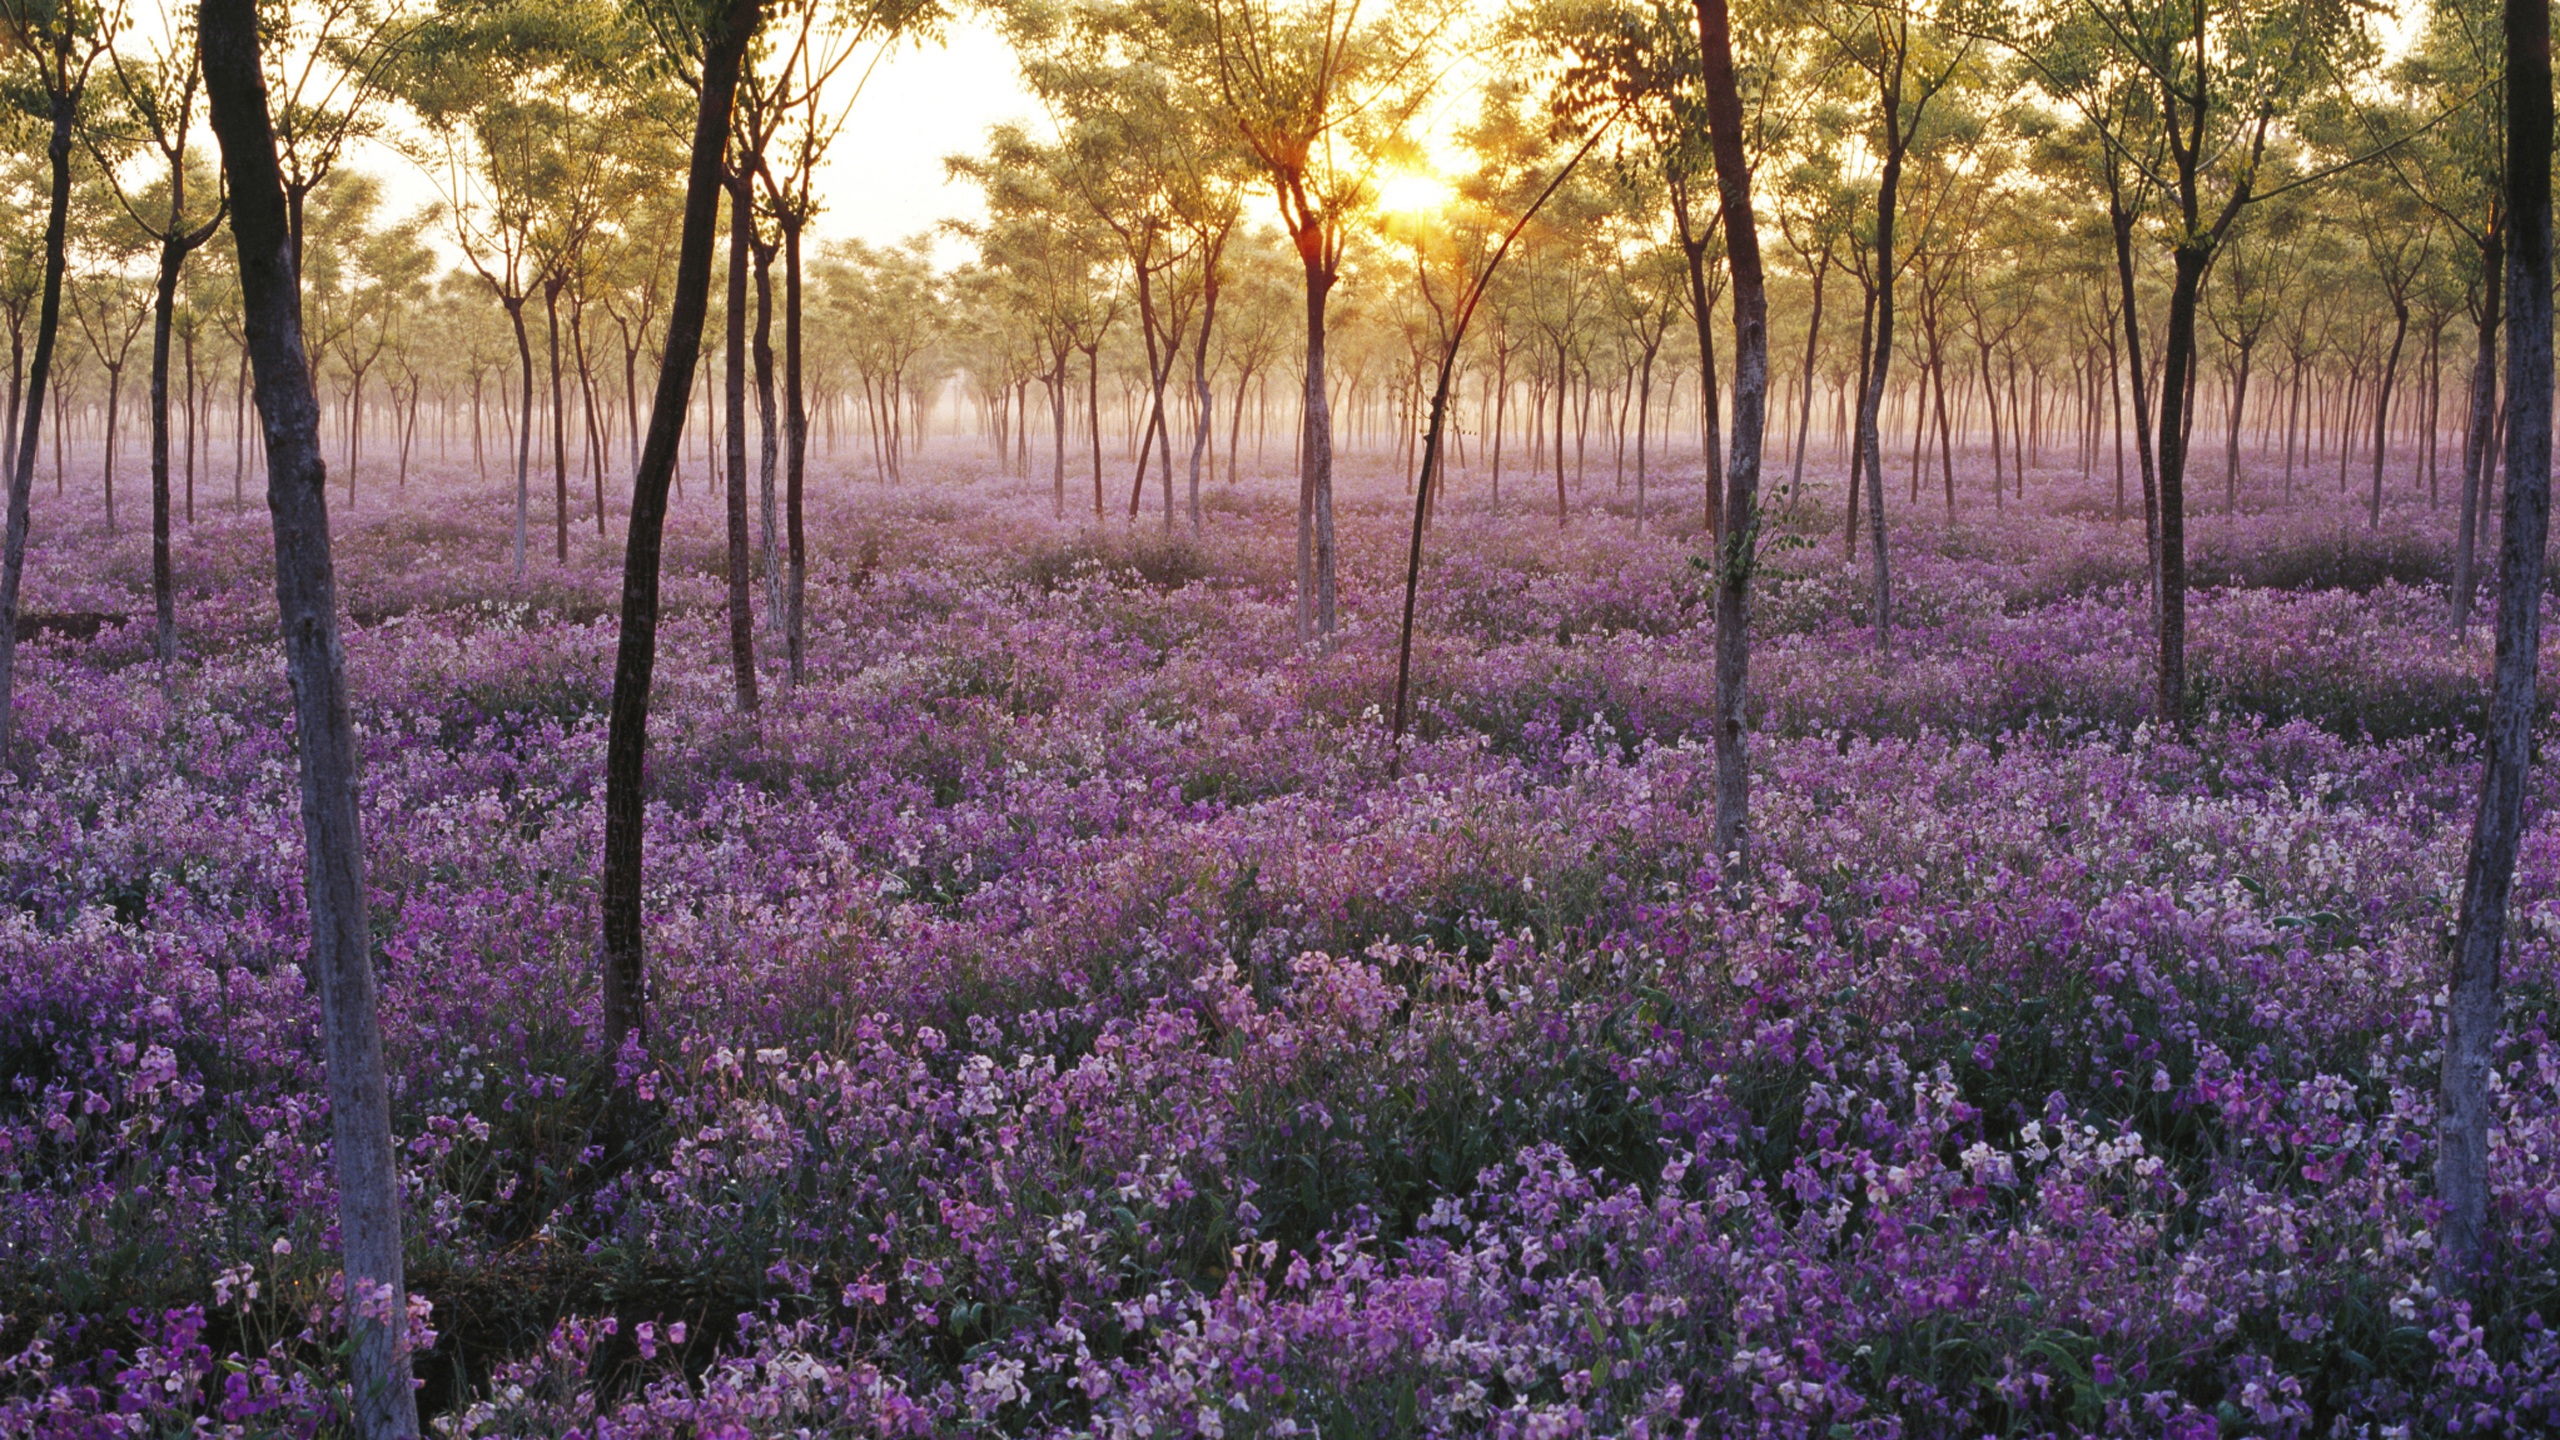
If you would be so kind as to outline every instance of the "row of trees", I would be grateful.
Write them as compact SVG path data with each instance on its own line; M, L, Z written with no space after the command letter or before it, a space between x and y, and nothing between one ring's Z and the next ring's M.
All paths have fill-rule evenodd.
M2226 415L2247 413L2251 359L2295 302L2341 303L2301 277L2324 243L2371 276L2342 413L2372 415L2375 486L2414 326L2431 394L2458 307L2475 339L2459 484L2466 554L2502 436L2507 477L2495 719L2445 1066L2447 1266L2475 1261L2485 1204L2487 1043L2531 718L2551 402L2548 14L2509 0L2501 45L2483 8L2434 12L2423 41L2377 80L2363 11L2339 0L1874 7L1849 3L1684 10L1591 0L1530 9L1504 32L1513 78L1489 83L1459 140L1470 155L1442 201L1382 212L1390 175L1426 175L1425 105L1444 82L1460 11L1438 1L1143 0L1018 5L1005 13L1055 138L1005 130L965 162L989 195L979 266L981 342L1018 348L1022 366L1002 381L994 350L969 372L1021 426L1036 382L1047 398L1061 504L1069 385L1081 357L1099 482L1099 355L1111 325L1126 326L1145 365L1132 508L1152 477L1170 511L1174 446L1187 443L1193 514L1215 419L1211 359L1250 213L1275 209L1303 322L1261 365L1296 361L1301 635L1325 644L1336 627L1333 524L1334 290L1354 273L1373 215L1382 312L1401 306L1421 342L1407 412L1422 413L1407 614L1461 371L1490 369L1498 447L1514 361L1546 423L1561 496L1567 422L1598 387L1592 335L1632 337L1640 391L1681 316L1695 344L1717 582L1717 834L1737 863L1746 846L1748 600L1773 368L1760 230L1765 219L1808 291L1795 419L1800 438L1823 370L1823 300L1835 273L1856 285L1850 542L1865 539L1880 649L1892 638L1883 422L1889 393L1934 428L1951 493L1951 380L1972 390L2012 474L2032 428L2014 368L2075 368L2085 456L2102 411L2131 435L2152 557L2158 711L2182 725L2185 705L2185 532L2197 400L2216 333L2232 359ZM537 413L550 428L555 546L565 555L573 410L589 430L599 520L608 465L588 338L610 324L621 345L626 447L634 451L603 857L605 1034L616 1053L646 1041L640 900L643 767L662 527L689 415L724 210L729 241L718 347L733 644L741 709L758 707L749 564L749 407L770 590L797 678L805 550L807 227L863 47L931 30L927 5L451 5L418 16L316 0L260 22L251 0L204 0L200 34L128 35L122 10L81 0L4 0L14 115L42 143L41 238L0 568L0 728L5 726L32 483L74 256L112 247L72 228L75 157L149 244L155 585L167 655L170 379L188 258L229 219L239 343L257 390L295 708L362 1425L367 1434L413 1434L400 1331L396 1180L373 1020L351 753L328 554L317 367L342 375L350 465L399 307L422 301L424 219L379 224L341 162L356 137L398 132L445 193L440 222L503 317L515 365L515 559L526 563ZM867 393L886 460L909 411L897 363ZM192 159L200 111L219 135L222 185ZM646 437L631 435L645 359L656 375ZM2502 430L2492 356L2509 322Z

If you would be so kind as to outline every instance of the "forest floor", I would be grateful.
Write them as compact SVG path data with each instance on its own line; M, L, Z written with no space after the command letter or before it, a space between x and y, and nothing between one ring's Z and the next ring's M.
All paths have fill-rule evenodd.
M808 674L789 688L763 629L763 714L733 707L718 513L694 472L671 529L653 741L647 899L653 1044L621 1061L640 1121L611 1126L615 1067L598 1064L596 863L621 522L601 537L575 483L565 565L537 490L526 576L513 573L506 486L426 463L402 491L371 461L337 537L395 1115L409 1167L411 1277L439 1335L420 1359L429 1414L448 1435L1026 1434L1403 1436L2431 1433L2560 1425L2560 1001L2560 831L2530 830L2520 868L2495 1168L2502 1288L2460 1303L2427 1285L2440 978L2472 805L2487 644L2445 626L2451 514L2396 489L2379 528L2332 492L2194 520L2193 734L2151 728L2140 523L2115 524L2108 486L2046 470L1997 510L1983 456L1959 471L1961 511L1894 489L1897 629L1883 652L1866 629L1866 566L1842 557L1836 467L1817 458L1817 503L1773 507L1754 626L1753 850L1733 875L1710 844L1710 608L1694 465L1657 484L1647 531L1598 463L1559 527L1550 477L1462 477L1431 534L1415 664L1419 738L1392 779L1385 733L1408 502L1384 461L1344 464L1342 635L1321 653L1293 634L1291 477L1207 484L1204 526L1092 514L951 445L893 487L822 474L812 490ZM300 829L263 512L231 509L227 476L176 543L181 661L152 664L146 511L39 493L14 771L0 797L0 1432L48 1435L329 1432L339 1336L316 1005L301 975Z

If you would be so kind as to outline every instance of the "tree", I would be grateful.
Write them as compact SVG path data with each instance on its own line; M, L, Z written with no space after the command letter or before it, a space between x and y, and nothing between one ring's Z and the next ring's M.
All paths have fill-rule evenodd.
M116 533L118 510L115 494L116 461L120 432L122 383L134 345L153 314L151 289L121 268L129 256L101 246L97 252L102 262L96 269L73 277L70 289L71 308L84 338L108 378L102 481L108 534ZM117 235L116 241L129 240L129 235Z
M520 380L514 560L519 577L526 567L529 520L529 480L534 425L533 362L523 308L540 289L553 322L552 381L555 420L560 406L555 304L574 257L623 190L625 155L616 138L633 123L625 62L634 36L620 18L597 10L514 0L487 8L455 4L419 22L401 37L402 64L392 78L427 125L430 147L421 160L444 194L446 220L466 261L505 311L515 334ZM555 424L555 550L561 564L567 559L567 510L564 438Z
M1439 0L1408 0L1368 17L1354 0L1207 0L1206 31L1190 30L1226 119L1271 187L1304 275L1306 324L1297 568L1298 636L1328 643L1336 627L1333 441L1325 352L1327 303L1341 274L1351 221L1374 200L1373 174L1385 151L1431 92L1431 59L1457 10Z
M2130 247L2132 218L2120 177L2128 167L2159 194L2172 271L2156 417L2158 485L2156 715L2175 727L2186 725L2186 630L2185 477L2191 380L2197 360L2197 319L2202 288L2220 247L2245 210L2286 188L2261 183L2277 120L2301 107L2319 81L2352 71L2370 47L2358 25L2359 10L2341 0L2200 0L2188 6L2159 6L2148 0L2044 0L2010 41L2050 93L2078 112L2104 145L2125 300L2124 319L2139 402L2142 371Z
M2490 720L2479 801L2465 874L2447 1007L2435 1181L2443 1209L2435 1246L2439 1273L2460 1288L2477 1283L2491 1263L2489 1226L2491 1110L2488 1084L2500 1022L2500 958L2530 779L2550 490L2553 302L2552 216L2553 92L2549 10L2544 0L2505 0L2505 214L2508 227L2505 486Z
M320 994L349 1327L354 1429L365 1440L408 1440L419 1432L408 1345L400 1179L393 1141L372 963L356 770L357 754L338 627L317 400L302 339L291 231L261 71L254 0L203 0L198 22L211 123L220 143L230 192L247 338L267 445L280 626L292 695L305 846L305 893L311 928L311 968Z
M78 0L0 0L0 56L12 71L29 70L44 103L49 181L43 248L44 258L35 342L27 369L25 406L9 475L4 538L0 538L0 767L9 759L20 594L23 576L33 474L60 324L62 295L67 260L73 138L88 83L102 57L109 52L123 19L122 7Z
M906 34L928 32L940 13L935 0L890 0L863 6L850 23L820 24L843 19L817 0L794 0L789 9L794 39L780 70L780 92L774 100L783 118L772 148L779 152L778 166L770 154L759 170L781 240L784 269L784 432L788 562L783 624L789 680L796 686L804 669L807 554L804 511L808 433L807 388L805 371L804 252L806 227L823 206L815 186L817 169L850 118L853 97L834 84L841 72L868 44L883 52Z
M1725 0L1697 0L1706 105L1733 284L1736 355L1733 456L1727 471L1726 518L1717 564L1715 738L1717 789L1715 816L1717 852L1734 864L1733 886L1739 886L1744 855L1748 794L1744 701L1748 661L1748 590L1759 526L1757 495L1768 379L1765 292L1743 135L1743 116Z
M118 55L109 66L126 117L156 153L162 168L154 193L132 198L115 182L113 165L102 151L96 154L102 171L130 221L158 245L152 313L153 344L150 392L153 582L156 626L155 653L163 669L175 660L176 642L171 546L169 375L180 275L190 254L211 239L228 211L218 187L210 205L201 198L208 176L196 176L188 139L195 123L202 79L200 57L191 26L184 26L144 62ZM190 205L189 180L196 179L198 200Z
M1875 128L1867 147L1880 158L1868 268L1862 272L1868 288L1871 329L1863 348L1862 385L1857 412L1855 473L1864 475L1871 539L1871 624L1879 651L1890 646L1892 591L1878 427L1894 346L1896 280L1916 245L1897 251L1905 169L1936 101L1956 84L1974 57L1970 42L1908 9L1853 4L1821 14L1819 20L1848 60L1865 74L1872 87Z
M663 538L668 492L688 411L708 303L712 252L724 182L723 162L743 60L761 22L761 0L728 0L693 26L674 16L654 16L663 49L698 57L694 71L697 112L690 145L682 226L668 316L668 328L647 437L636 465L625 555L614 681L608 724L606 827L602 868L603 1024L607 1060L614 1061L647 1036L643 901L644 775L650 690L655 664Z
M374 224L382 199L381 183L356 171L337 170L315 190L307 213L309 237L318 239L317 254L304 253L302 293L317 317L312 327L315 366L334 362L346 386L345 485L350 504L354 499L361 450L366 382L393 343L394 335L433 271L436 256L422 241L432 215L425 211L387 225Z

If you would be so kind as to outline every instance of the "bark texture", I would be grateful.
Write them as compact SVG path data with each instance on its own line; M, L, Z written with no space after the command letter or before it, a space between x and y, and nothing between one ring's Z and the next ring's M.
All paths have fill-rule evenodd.
M202 0L198 25L211 114L230 188L245 336L266 450L281 633L294 709L311 938L310 975L321 1003L341 1239L351 1335L352 1409L356 1432L368 1440L409 1440L420 1428L408 1352L401 1191L391 1128L370 941L358 798L357 758L339 632L320 433L320 409L306 357L298 280L260 60L254 0Z

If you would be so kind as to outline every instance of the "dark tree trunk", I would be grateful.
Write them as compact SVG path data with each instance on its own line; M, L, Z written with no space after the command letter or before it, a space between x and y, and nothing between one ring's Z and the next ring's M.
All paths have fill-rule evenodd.
M296 729L312 976L321 1006L350 1328L354 1430L366 1440L407 1440L419 1431L408 1351L400 1179L392 1135L373 968L358 800L357 757L339 634L316 395L306 361L298 290L259 57L253 0L203 0L198 23L212 118L228 178L246 336L266 443L280 623Z
M155 620L155 658L164 669L176 659L176 640L170 530L172 515L169 457L169 379L176 285L186 252L182 236L173 234L162 242L154 305L152 363L149 400L151 433L152 567Z
M1105 504L1101 424L1099 408L1098 357L1099 342L1084 349L1088 362L1088 417L1092 456L1092 472L1094 503L1094 516L1097 521L1103 519Z
M529 538L529 473L533 424L533 368L528 335L523 318L523 297L502 301L510 318L519 354L520 382L520 423L516 426L517 460L514 542L514 561L516 576L520 581L526 573Z
M2184 543L2184 474L2188 437L2186 425L2195 352L2195 312L2211 252L2183 246L2175 253L2159 413L2159 643L2154 714L2164 723L2183 731L2185 724L2186 565Z
M2227 431L2226 458L2226 517L2236 516L2241 430L2251 371L2254 343L2241 346L2233 381Z
M803 354L803 297L802 218L787 221L784 228L785 298L785 496L788 566L785 606L785 636L788 682L796 687L804 677L806 561L804 502L808 433Z
M1790 500L1800 492L1810 424L1816 363L1823 312L1825 284L1830 267L1826 250L1824 262L1817 264L1813 282L1810 313L1801 376L1801 401L1788 489Z
M728 0L706 42L667 333L649 427L636 465L624 568L621 618L608 734L606 826L602 883L603 1019L608 1057L619 1057L627 1041L645 1043L647 1033L643 913L644 764L658 622L660 565L668 492L684 430L703 329L722 180L721 160L743 56L761 17L761 0Z
M556 278L545 285L548 372L555 481L555 563L566 565L569 507L565 446L566 435L563 376L561 371L558 313L558 297L564 280Z
M1768 369L1765 290L1743 138L1743 118L1732 57L1726 0L1696 0L1712 151L1719 184L1733 295L1736 346L1733 444L1717 573L1715 699L1716 802L1715 824L1717 851L1731 866L1727 889L1740 885L1746 861L1748 795L1746 686L1749 654L1749 588L1759 522L1757 493L1765 422Z
M753 242L752 198L742 174L732 179L730 190L731 235L727 281L726 340L724 357L725 405L725 448L729 626L734 682L739 710L751 713L760 709L754 643L746 465L746 424L748 279Z
M2141 345L2138 298L2132 255L2133 214L2130 209L2111 196L2110 223L2116 258L2120 295L2119 308L2125 343L2124 360L2134 398L2133 429L2143 493L2147 570L2155 606L2160 603L2160 545L2155 465L2150 428L2151 406ZM2120 478L2118 509L2122 512Z
M2381 373L2378 378L2373 430L2373 466L2368 512L2368 529L2378 529L2388 442L2388 423L2399 361L2402 355L2409 319L2407 302L2394 297L2393 304L2395 328Z
M2493 688L2481 793L2465 876L2447 1013L2435 1184L2443 1209L2435 1248L2440 1275L2457 1286L2469 1286L2494 1264L2489 1212L2492 1115L2488 1085L2499 1021L2500 959L2530 777L2544 559L2549 507L2552 385L2552 74L2549 13L2545 0L2505 0L2507 142L2506 187L2511 252L2507 262L2506 467Z
M1325 381L1327 304L1336 276L1334 269L1301 246L1306 283L1305 302L1306 340L1303 395L1301 475L1298 540L1298 625L1300 638L1329 642L1336 626L1335 535L1332 477L1332 426Z
M785 626L778 485L781 454L776 386L776 358L772 342L773 301L771 271L779 244L758 239L753 246L754 324L751 345L758 427L759 560L762 574L768 638L778 638Z
M2506 245L2504 223L2494 223L2481 245L2484 289L2463 454L2459 533L2453 561L2450 625L2457 637L2466 630L2474 596L2480 501L2485 487L2479 478L2490 465L2489 437L2496 420L2497 376L2497 346L2504 292L2503 277Z
M4 542L0 542L0 766L8 762L13 716L13 685L20 595L30 517L31 490L54 349L58 338L62 289L66 266L72 132L78 97L67 94L53 98L48 153L50 182L45 240L45 261L35 343L27 374L25 405L9 478Z
M1880 415L1893 345L1895 216L1903 160L1898 100L1888 92L1883 115L1890 141L1880 178L1875 245L1875 325L1858 419L1858 465L1865 470L1872 549L1871 586L1871 626L1878 651L1890 648L1891 580L1881 464Z

